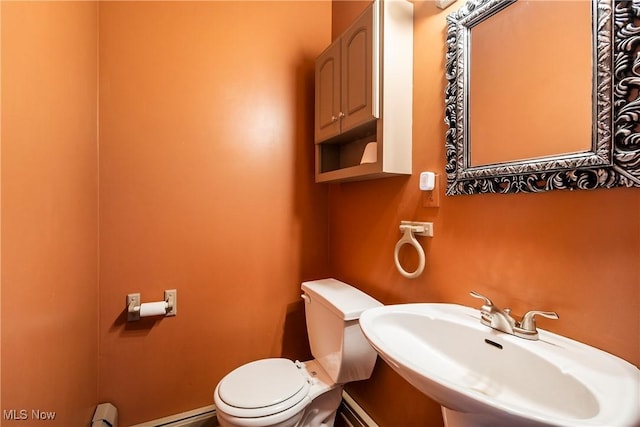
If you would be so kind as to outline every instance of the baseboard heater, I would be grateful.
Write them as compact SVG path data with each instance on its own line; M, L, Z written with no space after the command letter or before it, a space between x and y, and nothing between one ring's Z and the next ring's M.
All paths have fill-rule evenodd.
M218 427L214 405L210 405L171 416L150 421L135 425L130 427ZM359 406L347 392L343 392L343 398L338 415L341 419L342 423L350 427L378 427L371 417Z
M355 400L345 391L343 391L341 405L337 417L340 417L344 423L349 427L378 427L377 423L373 420Z
M215 414L215 406L213 405L203 407L174 415L138 424L130 427L219 427Z

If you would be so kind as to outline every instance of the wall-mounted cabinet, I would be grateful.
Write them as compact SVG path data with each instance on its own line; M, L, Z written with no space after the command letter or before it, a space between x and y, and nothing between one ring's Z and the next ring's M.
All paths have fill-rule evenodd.
M315 80L316 84L315 96L316 182L334 182L369 179L394 175L411 174L413 67L413 4L402 0L375 0L338 39L333 42L316 60Z

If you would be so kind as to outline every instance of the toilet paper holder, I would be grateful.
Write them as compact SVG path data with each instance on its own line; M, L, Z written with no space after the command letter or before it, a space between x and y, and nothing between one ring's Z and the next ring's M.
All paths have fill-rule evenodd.
M126 299L127 321L138 321L141 317L156 316L175 316L177 313L177 290L175 289L164 291L164 300L159 302L141 303L140 293L134 293L128 294Z

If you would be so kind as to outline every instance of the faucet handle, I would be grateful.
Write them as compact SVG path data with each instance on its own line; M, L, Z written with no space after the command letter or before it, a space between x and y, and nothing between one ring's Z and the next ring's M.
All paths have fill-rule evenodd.
M487 297L480 294L474 291L471 291L470 294L473 297L484 300L484 305L488 306L489 307L493 307L494 305L492 301Z
M523 316L519 326L521 330L533 332L537 331L536 325L535 316L539 315L548 318L555 319L559 319L558 313L554 312L549 312L543 311L533 310L528 312Z
M485 326L493 327L492 324L493 321L492 314L495 310L495 307L490 299L472 290L470 293L471 296L484 300L484 304L482 306L479 310L480 312L481 321Z

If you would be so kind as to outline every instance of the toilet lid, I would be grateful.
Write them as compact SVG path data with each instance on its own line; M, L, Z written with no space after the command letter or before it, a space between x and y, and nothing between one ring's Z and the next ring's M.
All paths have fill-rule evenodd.
M306 378L291 360L279 358L264 359L248 363L236 369L223 378L218 389L218 394L224 403L237 408L248 409L263 408L281 404L290 399L282 410L294 405L300 401L308 392L309 384Z

